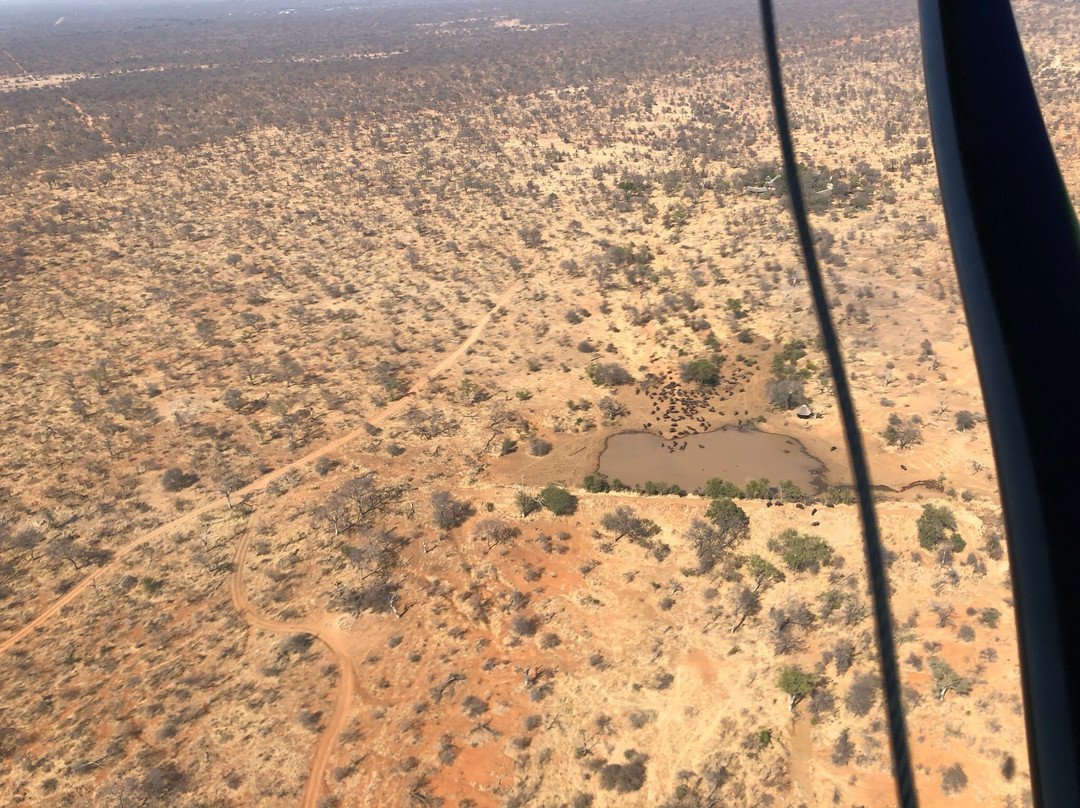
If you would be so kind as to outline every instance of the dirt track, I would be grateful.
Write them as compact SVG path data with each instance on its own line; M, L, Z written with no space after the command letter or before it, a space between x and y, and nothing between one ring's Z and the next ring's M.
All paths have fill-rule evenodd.
M61 597L46 608L29 622L0 643L0 655L4 654L32 632L40 627L77 598L99 578L114 569L119 560L144 543L183 528L208 512L227 506L226 498L220 497L187 512L182 516L134 539L116 550L110 562L90 572ZM239 500L261 492L271 483L326 454L336 451L356 438L368 434L363 427L358 427L314 451L263 476L231 495ZM510 300L520 284L515 281L498 299L493 307L476 325L462 344L427 373L426 378L429 383L443 374L461 359L478 338L492 318L493 313ZM412 396L408 394L381 412L372 422L387 420L403 410Z
M326 644L337 658L342 673L341 684L336 695L332 712L318 742L302 804L303 808L316 808L323 790L325 776L337 738L343 730L355 690L355 672L345 636L336 626L304 621L293 623L273 620L258 613L247 600L243 583L246 555L250 542L250 534L246 530L235 551L233 572L230 577L230 591L233 604L249 624L260 629L284 633L310 633ZM483 317L460 346L426 374L428 384L454 366L475 342L491 319L492 313L509 301L518 286L514 283L498 300L489 313ZM387 420L404 408L410 396L406 396L370 420L379 423ZM358 435L361 430L356 430L332 445L337 446Z
M337 657L342 674L332 713L318 742L302 804L303 808L315 808L322 793L325 775L335 743L343 728L355 691L355 674L345 635L334 626L307 622L287 623L270 619L256 612L247 599L243 583L243 575L250 538L249 532L245 531L234 552L234 569L230 577L230 591L232 603L252 627L276 632L313 634L326 644ZM75 600L100 577L113 569L122 558L146 542L182 528L204 514L227 505L225 498L217 498L154 530L135 539L118 549L110 562L90 573L64 595L0 644L1 656ZM262 477L232 495L240 499L261 492L272 482L367 433L361 426L308 454ZM426 382L430 383L452 368L478 339L496 311L510 301L521 284L515 281L497 300L456 349L426 373ZM407 394L371 419L372 424L386 421L403 410L413 395Z
M106 145L115 150L116 146L105 130L95 124L94 118L83 110L78 104L62 96L62 101L72 107L83 120L88 128L98 134ZM111 157L115 158L115 154Z
M324 775L330 759L334 743L344 727L347 714L355 692L355 672L344 634L335 627L314 622L303 621L292 623L271 619L257 612L246 597L243 580L245 559L250 542L250 531L245 531L234 552L234 569L230 576L230 592L233 605L251 626L263 630L290 634L303 633L312 634L327 645L336 657L341 671L341 682L336 695L333 708L325 729L319 738L302 804L303 808L316 808L322 791Z

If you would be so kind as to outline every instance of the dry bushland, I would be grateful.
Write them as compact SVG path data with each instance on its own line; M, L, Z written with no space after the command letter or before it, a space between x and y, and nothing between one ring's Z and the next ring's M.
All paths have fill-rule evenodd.
M222 19L134 26L120 15L73 21L63 43L15 26L2 66L3 204L0 538L1 792L11 804L266 805L704 805L755 800L884 805L892 794L855 511L842 501L847 474L834 405L791 232L752 15L696 11L677 3L656 9L503 7L463 15L451 7ZM1022 804L1027 788L1014 630L990 447L939 207L913 18L893 7L838 16L830 2L790 20L785 68L818 234L881 497L908 711L923 804ZM829 468L816 500L737 498L750 529L710 540L703 497L604 491L585 482L609 436L641 428L673 441L710 429L752 424L795 437ZM1066 4L1025 4L1018 9L1066 180L1077 189L1076 105L1067 96L1077 12ZM924 503L948 508L955 521L938 542L919 542ZM803 422L789 408L806 400L819 416Z

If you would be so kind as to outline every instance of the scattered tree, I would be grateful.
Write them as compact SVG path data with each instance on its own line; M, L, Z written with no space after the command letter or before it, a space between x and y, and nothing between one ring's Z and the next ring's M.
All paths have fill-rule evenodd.
M818 685L818 677L813 674L804 672L797 666L784 666L780 672L778 680L778 687L789 696L789 711L793 710L794 706L801 700L809 696Z
M952 690L961 695L966 695L970 693L972 688L971 680L958 674L944 659L932 656L929 660L929 665L939 700L943 700L948 691Z
M230 388L225 391L223 398L223 402L227 408L235 412L239 412L246 406L247 402L243 392L236 388Z
M837 640L833 647L833 655L838 677L842 675L851 667L854 659L855 645L850 639L842 638Z
M745 511L731 499L722 497L713 499L706 512L706 517L720 530L729 544L736 540L748 538L749 532L749 519Z
M697 359L682 366L680 372L681 379L687 383L695 383L701 387L715 386L719 381L719 371L716 364L711 359Z
M397 563L399 551L407 542L392 530L379 529L364 532L356 545L342 543L339 547L341 553L360 574L361 581L377 576L384 578L388 577Z
M552 448L551 442L540 438L532 438L529 443L529 453L533 456L540 457L545 456L551 452Z
M613 420L626 415L630 412L625 405L612 396L605 396L596 404L607 420Z
M192 486L198 479L197 475L186 473L179 467L174 466L165 471L162 478L162 485L165 491L170 492L176 492Z
M960 552L967 545L957 532L957 522L951 509L946 506L936 506L928 504L923 506L923 511L917 522L918 535L920 546L927 550L933 551L943 544L954 552Z
M575 512L577 507L577 500L570 492L556 485L550 484L540 491L539 499L542 505L557 516L569 515Z
M330 602L331 609L356 614L366 611L377 613L387 613L395 610L395 603L401 585L379 575L370 578L360 586L339 586L332 596Z
M35 551L45 538L43 533L37 527L29 526L17 531L11 540L11 549L25 551L29 556L32 561L37 560L38 556L35 556Z
M755 499L768 499L771 495L771 490L769 478L763 477L758 479L747 481L745 488L745 494L746 498Z
M832 548L821 537L808 534L800 534L794 529L789 528L783 531L768 542L769 549L780 554L785 564L794 572L810 571L816 573L822 564L828 564L833 554Z
M795 339L785 344L779 352L773 356L772 369L774 378L778 380L795 379L804 376L797 367L799 360L806 356L806 342L800 339Z
M889 445L894 445L903 450L913 445L922 443L921 418L917 415L906 421L895 412L889 415L888 425L882 435Z
M615 510L604 515L601 519L601 526L606 530L612 533L616 542L626 535L633 539L646 539L660 532L660 527L651 520L638 517L634 509L628 506L618 506Z
M968 783L968 779L960 763L957 763L952 766L945 769L943 773L942 784L942 792L947 795L957 794L964 789Z
M228 507L231 511L233 505L231 498L232 495L244 487L245 483L244 479L236 474L228 474L216 483L216 489L226 497Z
M731 500L726 498L713 500L707 512L709 523L699 519L694 519L685 537L695 548L698 558L700 572L706 573L712 570L724 552L738 541L746 539L749 534L749 519L743 510Z
M587 492L594 493L604 493L611 490L611 484L605 475L598 473L585 475L583 482L583 487Z
M622 764L605 764L600 771L600 786L606 790L613 790L621 794L636 792L644 786L647 773L646 766L647 758L637 753L633 750L627 750L626 754L629 762Z
M611 387L633 383L633 378L627 370L619 364L613 363L595 363L590 365L587 370L587 374L594 385Z
M967 431L973 428L977 422L976 416L972 412L965 410L960 410L955 415L955 421L956 429L961 432Z
M519 489L515 495L515 504L522 518L526 517L533 512L538 509L541 505L536 496L523 489Z
M880 689L877 675L870 673L864 673L857 676L849 689L845 699L845 705L849 711L858 716L866 716L877 702L878 694Z
M486 518L478 522L473 529L473 539L486 545L485 553L500 544L507 543L520 533L519 529L510 525L498 518Z
M434 524L440 529L449 530L459 526L475 512L471 505L466 501L457 500L447 491L435 491L430 496L430 504L432 508Z
M855 750L854 746L850 739L848 729L844 729L837 738L833 748L831 759L833 764L837 766L846 766L854 754Z
M755 592L765 591L772 583L783 581L785 576L769 561L758 555L754 554L745 559L745 566L755 584Z
M704 496L712 499L725 498L732 499L742 497L744 492L734 483L715 477L707 480L704 487Z
M770 379L766 385L766 395L769 402L775 408L787 410L794 409L809 402L805 394L803 379L793 378L790 379Z
M510 628L513 633L520 636L534 636L538 629L537 621L533 618L523 615L518 615L511 621Z
M800 487L791 480L782 480L779 484L779 492L782 499L786 502L797 503L806 501L807 497Z

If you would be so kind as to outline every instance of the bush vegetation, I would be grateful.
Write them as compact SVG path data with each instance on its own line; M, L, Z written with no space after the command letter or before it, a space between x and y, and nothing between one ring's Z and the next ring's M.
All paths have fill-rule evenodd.
M821 566L829 563L833 555L833 550L822 537L802 533L790 528L783 531L768 542L769 549L779 554L788 568L794 572L810 571L816 573Z
M541 504L555 515L560 516L573 514L577 508L577 499L567 490L558 486L551 484L541 490L539 497Z

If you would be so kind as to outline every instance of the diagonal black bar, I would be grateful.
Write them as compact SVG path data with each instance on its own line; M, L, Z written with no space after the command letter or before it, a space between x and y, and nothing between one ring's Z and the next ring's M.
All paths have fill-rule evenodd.
M1080 233L1046 133L1008 0L919 0L925 76L938 173L947 222L991 430L1004 507L1020 649L1032 783L1037 806L1080 806L1080 711L1080 554L1077 509L1080 504L1080 422L1065 409L1080 401Z
M760 0L763 29L773 103L786 176L789 185L792 207L813 299L833 377L854 476L863 528L865 553L869 575L889 729L889 735L899 801L902 808L916 808L918 803L914 785L901 694L882 549L864 450L837 337L829 312L828 303L814 249L801 188L786 108L771 0Z

